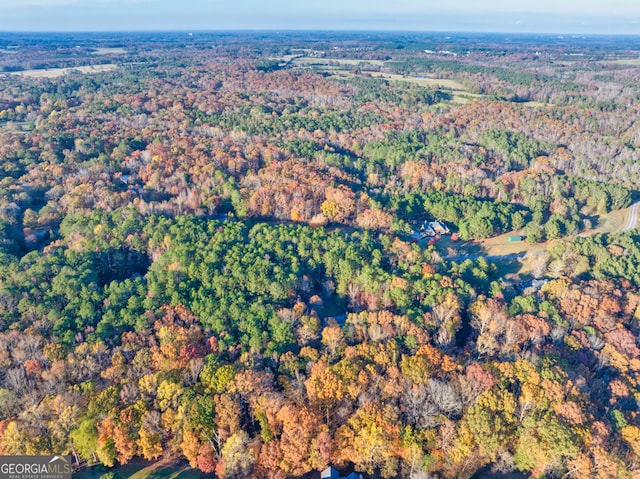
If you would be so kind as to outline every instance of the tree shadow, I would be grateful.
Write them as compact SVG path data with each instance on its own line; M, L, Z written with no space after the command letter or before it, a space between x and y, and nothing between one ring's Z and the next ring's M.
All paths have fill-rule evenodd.
M491 472L492 465L488 465L481 469L472 476L471 479L529 479L530 476L524 473L516 471L500 473L501 472Z

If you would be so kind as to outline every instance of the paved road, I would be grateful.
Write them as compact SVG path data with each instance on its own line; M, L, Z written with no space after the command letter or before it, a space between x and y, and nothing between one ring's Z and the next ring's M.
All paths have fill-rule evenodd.
M635 228L637 226L638 214L638 210L640 206L640 202L637 202L630 206L629 216L626 223L620 231L625 232Z

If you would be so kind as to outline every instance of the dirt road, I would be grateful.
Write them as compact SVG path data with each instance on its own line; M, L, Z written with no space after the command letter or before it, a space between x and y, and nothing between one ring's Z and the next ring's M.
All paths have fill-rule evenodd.
M637 202L630 206L629 215L625 224L619 232L625 232L635 228L637 226L638 214L638 210L640 206L640 202Z

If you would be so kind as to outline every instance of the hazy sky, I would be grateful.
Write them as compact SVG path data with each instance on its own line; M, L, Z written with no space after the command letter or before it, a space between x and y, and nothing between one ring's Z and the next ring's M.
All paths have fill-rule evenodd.
M34 30L39 31L150 30L251 29L354 29L529 32L571 33L629 33L640 34L640 0L539 0L533 1L499 0L231 0L0 0L0 31Z

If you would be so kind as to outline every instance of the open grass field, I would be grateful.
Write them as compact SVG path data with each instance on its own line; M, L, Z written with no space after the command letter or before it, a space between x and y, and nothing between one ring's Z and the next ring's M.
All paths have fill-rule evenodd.
M462 261L467 258L474 260L483 257L495 264L501 277L510 274L529 275L534 269L537 258L544 253L555 240L541 243L530 244L525 241L509 242L508 237L512 235L517 235L522 232L516 231L481 240L452 242L448 236L443 237L436 248L444 258L458 261Z
M454 89L452 97L452 102L460 104L464 104L479 98L486 98L487 95L465 92L461 92ZM519 102L518 104L528 108L536 108L549 107L554 105L552 103L548 103L533 101L526 102Z
M376 78L382 78L391 81L404 82L416 84L428 88L432 88L450 90L452 94L453 101L457 103L466 103L475 98L484 98L484 95L467 92L462 84L453 80L422 77L405 77L401 75L381 72L367 72L366 74ZM320 70L331 74L331 76L338 78L347 78L356 76L355 74L348 71L343 70L333 66L322 66Z
M426 76L420 77L408 77L397 74L373 71L366 73L374 77L395 81L402 81L412 83L431 88L439 88L452 90L466 92L466 88L460 83L454 80L448 79L434 78ZM336 62L341 66L356 66L362 64L369 64L378 66L382 66L385 62L377 60L341 59L321 58L297 57L291 63L303 65L321 65L323 70L332 71L340 70L338 66L331 64ZM351 72L344 72L346 76L351 76Z
M510 235L520 235L521 231L514 231L483 240L460 242L452 242L449 236L444 236L437 245L437 249L443 257L461 260L467 257L474 259L480 257L488 257L494 262L502 274L513 273L526 274L532 271L535 258L546 251L553 242L558 240L547 241L542 243L530 244L525 241L513 242L507 241ZM607 234L619 232L627 222L631 211L631 207L615 211L600 216L594 228L580 234L584 236L591 236L597 234Z
M553 106L553 104L551 103L547 103L535 101L529 101L525 102L520 103L526 107L544 107Z
M637 66L640 65L640 58L635 58L637 59L623 59L615 60L610 62L606 60L606 63L613 63L623 65Z
M382 66L384 62L380 60L349 59L342 59L322 57L318 58L312 57L298 57L291 62L295 64L308 65L328 65L332 63L338 63L342 65L356 66L360 64L366 64L366 63L378 66Z
M138 459L134 459L129 463L123 466L119 466L109 470L115 474L117 479L200 479L206 476L198 470L191 468L187 465L182 466L178 465L173 461L159 461L152 463ZM98 479L105 473L104 469L89 468L73 474L73 479Z
M278 57L270 57L267 59L272 60L276 60L280 62L290 63L291 62L297 58L301 57L301 55L299 54L288 54L290 55L285 55Z
M545 243L530 244L525 241L513 242L508 241L508 236L520 234L517 232L510 232L483 240L476 241L488 256L504 256L530 252L531 251L543 251L546 247Z
M453 92L452 99L453 103L463 104L467 103L474 100L474 99L486 97L483 95L464 92Z
M367 71L366 74L376 78L382 78L390 81L403 82L415 84L428 88L442 89L450 91L453 103L463 104L478 98L485 98L486 95L468 92L465 86L459 82L451 79L435 78L426 76L416 77L409 77L397 74L374 71ZM298 57L291 61L292 64L311 66L316 66L321 71L329 73L332 76L338 78L347 78L355 76L355 74L341 67L358 65L362 63L369 63L375 65L383 65L384 62L376 60L331 59L323 58ZM524 103L529 107L540 106L544 106L544 103L534 102ZM340 65L331 65L330 62L338 62Z
M499 271L502 275L510 273L516 273L521 275L525 275L531 273L534 267L535 258L545 252L553 241L547 241L542 243L530 244L524 241L509 243L508 237L519 232L512 232L484 240L476 241L485 252L487 256L491 256Z
M115 70L118 66L114 64L107 64L103 65L93 65L77 67L44 69L40 70L28 70L10 73L15 76L19 76L29 78L58 78L70 72L75 71L86 74L91 73L100 73Z
M449 89L455 91L462 91L466 92L466 88L460 83L454 80L425 77L407 77L397 74L378 72L370 72L370 75L376 77L383 78L394 81L402 81L412 83L431 88Z
M483 240L479 240L471 243L476 244L484 251L487 256L503 256L524 253L537 253L546 250L550 242L531 244L524 241L510 243L507 238L512 235L522 234L520 232L510 232ZM581 234L585 236L592 236L596 234L607 234L619 232L626 223L630 212L630 208L626 208L608 213L599 217L597 225L592 229Z
M629 216L630 208L624 208L626 209L617 210L607 214L601 215L598 219L598 223L591 231L589 235L603 233L614 233L620 231L627 221Z
M0 122L0 131L3 130L12 132L17 133L21 133L25 134L33 129L34 125L30 122L20 122L11 121L7 122Z
M436 243L436 249L443 258L459 262L469 259L475 260L482 257L495 264L500 275L517 274L526 274L532 270L531 260L537 253L545 250L546 244L530 245L526 242L512 243L507 243L507 234L485 240L477 241L465 241L452 242L449 236L444 236L440 242Z
M96 48L92 53L92 54L97 55L102 55L121 54L125 54L129 52L123 48L112 48L104 47L102 48Z

